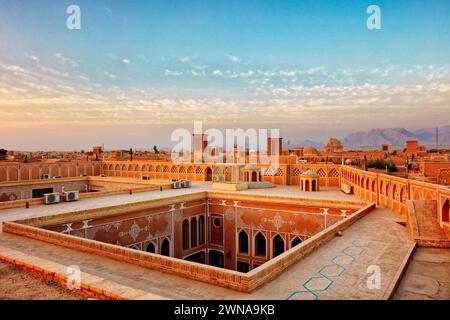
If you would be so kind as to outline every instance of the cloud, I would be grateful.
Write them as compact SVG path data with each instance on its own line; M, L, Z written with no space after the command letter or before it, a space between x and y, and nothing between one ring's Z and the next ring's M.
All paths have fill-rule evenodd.
M232 55L228 54L225 56L227 57L229 61L236 63L240 62L241 60L242 59L238 56L236 55Z
M175 126L197 120L199 113L207 121L224 125L246 125L244 121L255 121L261 127L278 126L298 128L298 119L302 119L303 127L315 129L326 124L328 130L332 125L353 129L357 126L383 126L395 122L402 124L407 120L410 125L424 125L448 119L448 106L450 102L450 81L447 76L435 81L448 73L448 69L441 66L427 66L420 68L408 68L421 71L422 78L413 83L362 82L358 84L340 83L321 83L312 85L306 82L278 81L284 79L292 80L291 70L300 78L310 79L310 74L322 77L327 70L320 71L316 68L269 70L253 70L233 71L220 69L202 70L195 69L177 70L165 69L164 76L195 76L192 71L201 75L203 70L208 76L239 77L238 88L246 86L244 94L230 90L227 94L210 93L202 86L198 94L194 91L178 86L160 88L142 87L120 88L120 82L97 84L88 82L89 78L78 73L65 74L44 65L39 67L4 63L0 62L0 117L4 123L72 123L76 121L82 123L166 125L171 124ZM109 72L103 72L105 79L118 80L118 76ZM344 73L336 70L335 74L339 79ZM432 82L426 79L430 74L434 76ZM365 75L369 74L370 69L361 73Z
M151 61L150 59L143 54L139 54L138 57L138 59L146 63L150 63Z
M179 60L181 63L186 63L191 61L191 57L186 56L184 57L180 57Z
M78 62L75 61L67 57L66 57L61 53L56 53L55 56L62 64L67 65L68 65L75 68L79 67L79 66Z
M108 72L105 72L105 74L109 79L114 80L114 81L119 79L120 78L116 75Z
M165 76L175 76L175 77L183 75L183 72L178 71L174 71L167 69L166 69L164 73Z
M110 59L114 60L118 60L116 59L118 58L116 54L112 53L107 53L104 55Z
M126 65L130 65L131 64L131 60L129 59L125 59L127 58L123 59L122 58L121 62Z

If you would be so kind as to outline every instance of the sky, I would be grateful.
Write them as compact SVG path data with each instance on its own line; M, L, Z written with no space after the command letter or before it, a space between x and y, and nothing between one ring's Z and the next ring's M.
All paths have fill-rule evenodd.
M170 146L170 133L177 128L192 129L194 120L203 121L205 128L278 128L285 139L322 141L331 136L342 137L351 132L382 128L403 127L412 130L450 124L450 2L445 0L348 1L316 0L307 1L163 0L106 1L0 0L0 147L15 150L80 150L104 143L106 149L122 148L151 149L153 145ZM66 27L67 7L74 4L81 9L81 30L70 30ZM369 16L366 11L369 5L378 5L381 11L381 30L368 30L366 22Z

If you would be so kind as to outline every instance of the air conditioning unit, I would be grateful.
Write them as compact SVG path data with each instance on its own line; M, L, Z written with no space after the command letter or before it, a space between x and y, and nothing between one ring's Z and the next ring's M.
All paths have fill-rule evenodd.
M183 180L181 184L183 188L190 188L191 186L191 182L188 180Z
M80 174L80 177L87 177L89 175L85 174Z
M107 175L103 174L101 174L100 177L107 177Z
M59 193L46 193L48 194L44 194L44 203L47 204L52 204L59 203L60 201L60 197Z
M180 189L182 186L180 181L175 181L177 182L173 182L172 187L173 185L173 189Z
M68 192L64 192L64 200L65 202L78 201L79 199L79 191L66 191Z
M50 179L50 174L42 174L41 177L41 179Z
M53 179L60 179L63 177L59 176L53 176Z
M150 176L142 176L142 180L151 180Z

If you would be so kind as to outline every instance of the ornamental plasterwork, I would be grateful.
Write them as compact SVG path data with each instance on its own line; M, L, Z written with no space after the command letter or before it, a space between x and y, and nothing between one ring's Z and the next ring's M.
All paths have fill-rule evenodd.
M137 223L135 222L134 222L130 229L129 234L133 239L135 242L138 236L141 231L141 229Z
M96 234L99 229L94 227L95 228L92 228L86 229L86 238L90 239L94 239ZM101 229L105 229L105 226L101 227L99 228Z
M340 215L345 218L348 216L347 213L348 212L350 211L348 210L341 209L342 214Z
M174 220L177 222L178 222L182 221L183 217L181 212L180 211L176 211L178 212L175 212L174 216Z
M235 214L234 209L230 208L226 208L228 209L225 209L225 215L224 215L226 220L229 221L230 221L234 220L235 216Z
M89 227L89 222L93 220L91 219L87 220L84 220L82 221L83 225L83 227L81 228L85 229L91 227L90 225Z
M65 225L67 229L61 232L64 233L71 233L69 232L73 231L72 226L73 223L66 223L68 224L63 224L64 227Z

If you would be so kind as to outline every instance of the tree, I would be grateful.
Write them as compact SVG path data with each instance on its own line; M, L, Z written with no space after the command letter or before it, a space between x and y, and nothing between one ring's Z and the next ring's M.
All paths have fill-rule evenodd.
M4 149L0 149L0 160L4 160L5 159L7 154L7 150Z
M367 162L367 167L370 168L374 168L378 169L383 170L387 168L389 172L396 172L399 170L398 169L395 164L391 161L387 161L383 159L376 159Z
M153 148L155 154L159 154L160 153L156 145L154 145Z

